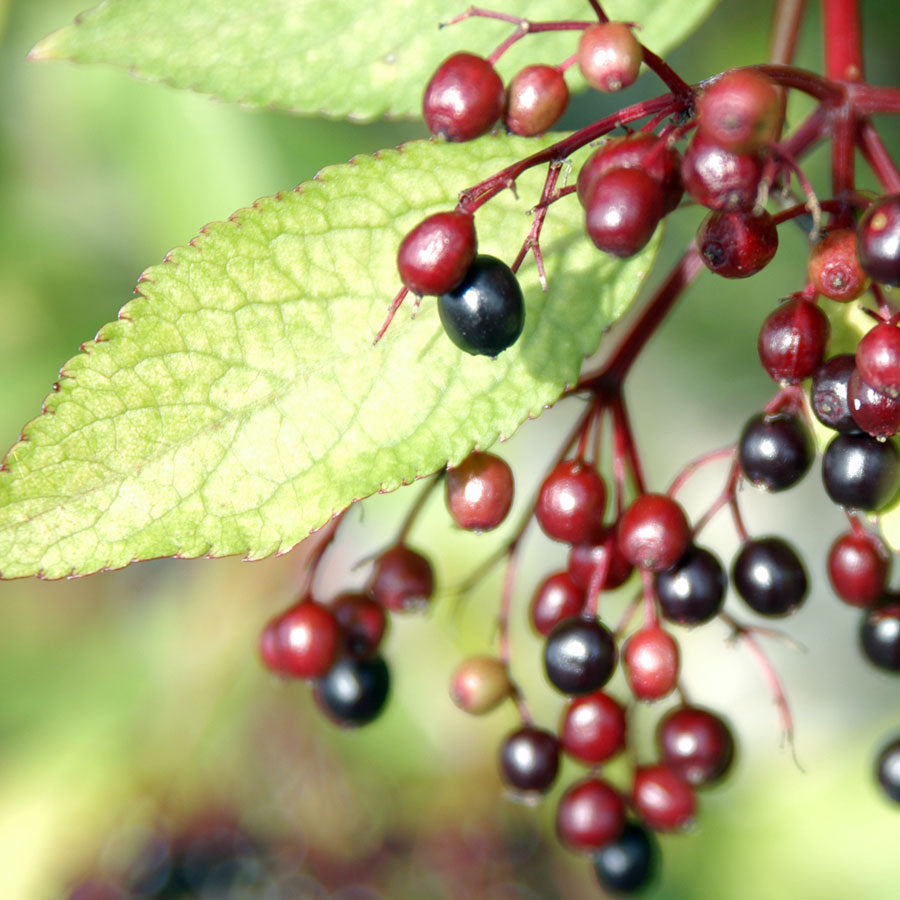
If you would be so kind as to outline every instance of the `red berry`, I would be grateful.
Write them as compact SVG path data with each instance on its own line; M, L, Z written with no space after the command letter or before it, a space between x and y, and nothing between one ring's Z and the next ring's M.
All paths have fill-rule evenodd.
M599 23L585 28L579 41L577 56L578 66L589 85L604 92L615 92L632 84L637 78L643 58L643 50L629 27L622 23Z
M585 205L586 215L586 228L591 239L600 250L621 258L633 256L645 246L653 235L663 215L663 195L661 186L643 170L632 168L613 169L597 179Z
M424 220L405 236L398 252L398 270L403 284L416 295L439 295L452 290L461 283L476 255L477 243L473 215L452 211L434 214Z
M340 595L332 602L331 609L341 629L344 647L348 653L354 656L366 656L372 654L379 647L387 627L387 617L383 606L366 594L349 592Z
M876 324L860 341L856 353L856 363L863 380L880 392L894 398L900 396L900 328L884 322Z
M603 582L598 585L601 590L613 590L624 584L633 573L633 566L622 554L615 536L615 526L604 527L604 534L596 544L575 544L570 551L568 562L568 572L575 584L585 592L589 590L595 574L601 570L606 572ZM606 558L609 553L610 558L608 564Z
M698 132L687 147L682 162L681 171L684 187L693 199L707 208L721 211L752 208L756 203L759 184L762 172L762 163L760 157L754 153L739 154L731 153Z
M878 199L868 207L858 224L859 256L863 268L872 280L883 284L900 285L900 193Z
M559 729L560 741L565 752L577 760L592 765L603 763L624 749L626 742L626 722L625 709L613 698L600 690L585 696L574 698L564 710Z
M734 756L734 738L727 724L718 716L708 710L696 707L682 706L670 710L659 722L656 733L656 739L663 763L681 779L695 787L712 783L723 777L731 766Z
M778 245L778 234L773 218L766 210L756 213L748 211L710 213L701 225L697 235L697 245L704 263L713 272L727 278L742 278L754 275L766 266L775 255Z
M305 598L267 624L261 640L261 655L266 666L280 674L301 678L318 678L324 676L331 668L337 657L341 641L341 631L335 616L327 607L310 598Z
M654 701L668 695L676 687L679 671L679 654L678 645L672 636L658 626L644 627L628 639L623 647L623 664L630 687L637 700Z
M450 695L455 705L464 711L474 715L480 715L490 712L502 703L511 694L512 688L506 667L500 659L487 656L476 656L465 660L457 667L452 676L450 686Z
M532 625L539 634L546 637L561 621L580 615L585 605L585 591L576 584L568 572L558 572L545 579L535 593L531 603L530 612Z
M572 850L591 850L598 849L615 840L621 835L625 825L625 804L618 792L604 780L596 777L589 777L570 786L559 800L556 818L556 832L561 842Z
M675 831L682 830L691 824L695 811L695 799L692 789L685 781L681 780L669 766L659 764L638 768L635 773L633 787L632 802L637 813L650 828L660 831Z
M459 465L446 471L446 503L452 517L459 527L471 531L485 531L493 529L500 525L506 517L513 501L514 483L512 471L506 462L493 454L474 451Z
M548 475L541 486L535 510L535 514L542 529L552 539L569 543L593 542L603 534L603 518L606 502L606 487L604 481L595 468L579 459L561 461Z
M812 375L822 362L825 347L830 335L830 325L827 317L817 305L799 297L794 297L779 305L764 321L758 339L758 353L763 366L772 379L779 382L796 383Z
M669 568L678 562L690 544L691 530L684 512L678 503L665 495L646 493L637 498L624 514L619 524L618 535L619 546L624 557L635 566L658 572Z
M445 138L450 141L467 141L487 133L499 119L503 111L505 96L503 84L493 66L487 59L468 53L457 53L447 58L438 68L427 85L423 101L423 113L426 125L431 133Z
M900 431L900 398L890 397L878 391L862 379L858 369L854 369L848 382L848 400L852 418L858 427L873 437L882 438L890 437Z
M531 65L520 71L511 81L508 88L504 123L510 132L524 136L532 136L541 134L551 128L565 112L569 99L569 92L563 73L556 66L542 65Z
M856 232L851 229L837 229L827 233L812 249L808 264L808 272L810 280L817 292L835 301L848 302L859 298L868 288L869 280L859 261Z
M770 79L758 72L744 69L731 71L712 81L698 98L696 106L699 132L706 138L733 153L744 153L758 150L776 138L780 116L781 106L777 89Z
M828 557L828 572L831 583L838 597L850 606L867 607L876 603L885 592L890 560L879 540L871 535L851 531L839 536L830 549Z
M620 168L640 168L661 186L663 193L663 215L667 214L677 207L683 194L680 170L681 159L676 148L668 145L653 133L638 132L627 137L611 139L595 150L582 166L577 179L577 193L582 206L586 206L589 197L597 180L612 170Z
M424 607L432 596L434 588L433 572L429 560L404 545L398 545L386 551L375 560L374 569L369 589L375 600L388 610L400 612L412 611Z

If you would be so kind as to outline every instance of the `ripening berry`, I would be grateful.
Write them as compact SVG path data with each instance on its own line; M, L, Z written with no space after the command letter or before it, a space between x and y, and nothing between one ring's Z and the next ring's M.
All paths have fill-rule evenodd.
M266 667L279 674L300 678L319 678L329 671L336 660L341 644L341 630L336 618L329 608L310 598L305 598L266 624L260 643L260 652Z
M711 784L721 779L729 769L734 759L735 742L730 729L723 719L711 711L699 707L681 706L668 711L659 722L656 732L656 742L663 762L680 778L695 787Z
M416 611L425 607L433 595L434 587L434 579L431 565L425 557L402 544L392 547L375 559L373 574L369 586L369 590L376 601L386 609L398 612Z
M600 250L620 258L628 258L639 252L651 239L663 215L663 195L661 185L640 168L621 168L611 170L596 180L585 204L587 232L593 242Z
M830 334L830 325L827 316L817 305L801 297L792 297L781 304L767 316L760 330L757 344L758 354L764 368L771 378L777 382L797 383L812 375L821 363Z
M695 201L712 210L725 211L751 208L756 204L760 179L762 174L762 161L756 153L734 154L706 138L698 132L694 136L683 156L681 171L684 188Z
M581 459L561 460L542 482L535 510L535 516L543 531L552 539L569 543L589 543L598 539L603 532L603 519L606 503L606 484L595 468Z
M740 69L725 73L708 84L698 98L696 105L698 129L706 138L733 153L746 153L758 150L775 139L777 135L781 108L777 89L768 77L754 70Z
M546 637L561 621L580 615L586 601L585 590L577 584L567 571L551 574L540 584L532 599L530 609L530 617L532 625L539 634Z
M878 391L862 379L859 370L855 369L848 382L848 401L853 419L862 431L876 438L887 438L900 431L900 398L891 397Z
M856 352L856 363L863 380L880 392L894 398L900 397L900 328L885 322L879 322L859 342Z
M813 247L808 261L808 272L810 281L818 293L838 302L849 302L860 297L868 288L869 280L859 261L856 232L851 229L836 229L825 234Z
M502 459L490 453L474 451L458 466L448 469L445 479L446 503L451 516L461 529L479 532L494 529L504 521L512 504L514 491L514 479L509 465Z
M643 58L642 47L628 26L622 23L609 22L594 24L584 30L579 41L577 56L578 66L589 85L604 92L614 92L631 85L638 76Z
M513 78L508 87L504 123L510 132L526 137L542 134L551 128L565 112L569 99L569 91L563 74L558 67L547 65L530 65L523 69Z
M692 788L677 775L668 765L659 764L640 767L635 771L632 794L632 805L643 821L651 828L658 831L676 831L683 830L691 824L695 811L695 800Z
M365 656L374 653L380 645L387 627L387 616L384 607L367 594L348 592L337 596L331 603L331 609L340 627L343 645L346 652L355 656Z
M597 765L610 759L626 747L627 727L625 710L614 698L602 691L597 691L584 696L573 698L563 712L559 729L559 735L563 750L574 759L590 765Z
M880 541L873 535L863 532L850 531L838 537L830 548L828 559L828 573L833 588L840 599L851 606L868 607L876 603L885 592L889 570L890 559Z
M505 94L502 81L488 60L470 53L455 53L442 62L427 85L423 101L423 115L429 131L450 141L467 141L487 133L499 119L503 111Z
M398 269L402 283L416 295L439 295L454 289L461 283L475 257L477 242L473 215L456 211L449 211L429 216L407 234L398 250Z
M711 271L727 278L743 278L752 276L764 268L774 257L778 247L778 233L772 217L767 211L710 212L699 228L696 241L702 260Z
M625 804L619 793L607 781L591 776L570 786L560 798L557 809L556 822L556 833L562 843L573 850L596 850L621 837L625 824Z
M623 649L623 666L630 687L636 699L646 701L654 701L666 696L676 687L679 671L679 653L677 641L663 629L657 626L648 626L633 634L626 642Z
M900 285L900 193L878 199L868 207L858 224L857 231L859 246L859 257L863 268L872 280L883 284Z
M667 569L679 561L689 546L691 538L691 530L684 512L679 504L668 496L652 493L646 493L635 499L619 521L618 538L620 549L624 557L635 566L657 572Z
M633 566L622 554L616 538L616 525L605 526L599 540L595 544L581 543L572 545L568 560L568 572L575 584L584 591L590 590L594 577L598 577L597 588L604 590L613 590L624 584L630 577L633 571Z
M451 678L450 687L450 696L455 705L465 712L475 715L483 715L495 709L511 695L512 687L506 666L499 658L487 656L476 656L465 660L458 665Z

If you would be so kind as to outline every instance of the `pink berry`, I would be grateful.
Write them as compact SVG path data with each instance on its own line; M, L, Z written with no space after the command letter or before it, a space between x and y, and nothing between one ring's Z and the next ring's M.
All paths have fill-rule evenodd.
M512 471L505 461L490 453L474 451L458 466L448 469L445 479L447 506L453 519L460 528L471 531L480 532L494 529L504 521L512 504L514 492L514 481Z
M778 245L778 234L773 218L766 210L758 212L746 211L710 213L701 225L697 235L697 245L704 263L713 272L727 278L743 278L752 276L764 268L774 258Z
M450 141L467 141L487 133L499 119L503 111L505 96L503 84L493 66L487 59L468 53L455 53L443 61L427 85L423 101L423 115L429 131Z
M440 295L453 290L461 283L476 256L477 244L473 215L452 211L434 214L424 220L405 236L398 251L398 270L403 284L416 295Z
M818 293L838 302L849 302L861 296L868 288L869 280L859 261L856 232L851 229L838 229L829 232L816 243L811 252L808 265L809 278Z
M632 84L638 76L643 56L642 48L629 27L622 23L599 23L585 28L578 44L577 59L579 67L589 85L604 92L615 92Z
M618 536L619 546L624 557L635 566L653 571L663 571L678 562L690 544L691 530L684 512L678 503L665 495L646 493L637 498L626 511L619 523Z
M638 700L651 701L657 700L668 695L676 687L679 670L679 655L678 644L666 631L657 626L643 628L628 639L623 647L623 665L633 694Z
M780 116L781 106L777 89L770 79L757 71L744 69L728 72L712 81L701 94L696 105L699 132L706 138L733 153L745 153L758 150L776 138Z
M613 169L597 179L585 204L587 232L593 242L600 250L620 258L628 258L639 252L651 239L663 215L663 197L661 185L641 169L631 168Z
M508 87L504 123L510 132L523 136L533 136L541 134L550 129L565 112L569 99L569 91L563 74L556 66L542 65L531 65L523 69L513 78Z

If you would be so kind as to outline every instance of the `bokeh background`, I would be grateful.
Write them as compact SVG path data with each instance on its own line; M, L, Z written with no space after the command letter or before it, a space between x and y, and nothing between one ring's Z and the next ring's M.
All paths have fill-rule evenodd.
M432 553L444 591L427 617L397 622L386 646L395 686L384 718L360 732L340 732L317 715L306 686L275 683L259 666L255 646L261 625L293 599L304 560L303 549L264 562L160 560L74 581L0 583L0 897L6 900L64 899L78 882L125 872L148 847L164 860L167 835L183 840L223 827L243 836L242 898L550 900L602 896L583 861L558 848L551 834L553 798L532 810L505 799L494 764L499 740L515 724L511 709L474 721L451 706L445 684L457 660L490 647L500 580L489 578L460 606L449 595L455 578L497 540L453 533L438 497L414 532L413 544ZM0 444L8 448L39 408L62 363L126 302L141 271L215 219L313 176L320 167L424 134L417 124L353 125L248 111L129 78L123 71L26 62L28 48L83 9L84 0L0 0ZM824 550L842 527L842 515L824 499L816 470L787 495L742 497L752 532L789 535L805 552L814 584L806 607L783 626L807 651L769 640L765 646L786 684L796 721L799 767L781 741L773 702L753 662L718 625L682 634L685 682L693 699L728 713L739 739L739 760L728 783L703 795L698 826L692 834L663 838L664 875L648 896L660 898L871 900L900 897L900 809L889 807L872 784L875 749L900 729L899 682L866 667L856 651L857 614L832 598L824 574ZM776 299L802 286L805 236L787 231L774 265L747 284L701 279L653 342L629 381L628 396L652 485L664 488L687 459L734 440L743 422L767 400L773 388L756 361L757 326ZM724 0L715 14L671 59L689 81L765 58L770 4ZM358 562L389 540L418 487L357 505L318 582L323 597L365 580ZM516 610L514 666L543 725L554 725L561 703L542 682L539 645L524 623L529 594L539 578L564 561L561 550L534 536L527 545ZM524 487L538 478L577 408L564 403L524 429L503 448ZM874 82L900 84L896 49L900 4L865 0L869 76ZM703 214L691 208L673 215L656 278L687 242ZM812 4L797 61L815 69L820 59L817 4ZM573 127L608 110L609 100L591 95L575 102L564 124ZM634 715L637 751L646 758L657 710L646 707ZM687 496L695 515L718 491L723 472L716 469ZM705 536L727 559L737 544L726 522ZM899 129L885 122L887 146L900 152ZM810 161L809 173L822 185L822 153ZM657 90L645 77L630 96ZM569 765L560 784L578 776Z

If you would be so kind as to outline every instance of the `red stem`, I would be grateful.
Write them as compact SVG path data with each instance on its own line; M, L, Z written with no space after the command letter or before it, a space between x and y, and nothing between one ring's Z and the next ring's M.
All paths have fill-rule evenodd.
M886 193L900 193L900 173L872 123L866 119L861 125L858 137L859 144L862 154L880 182Z
M862 80L863 70L860 14L858 0L823 0L823 28L825 48L825 71L828 78L837 81L857 82Z

